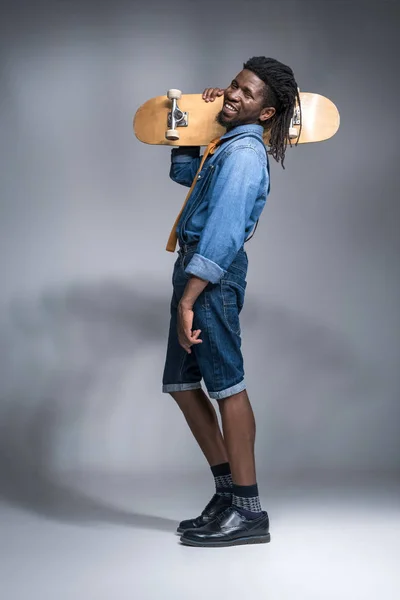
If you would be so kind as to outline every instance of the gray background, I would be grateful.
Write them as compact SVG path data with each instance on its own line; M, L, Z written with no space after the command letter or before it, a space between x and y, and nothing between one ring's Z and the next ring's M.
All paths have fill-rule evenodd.
M399 227L397 125L399 89L395 41L398 35L398 10L395 2L290 1L196 2L89 3L85 2L2 2L0 61L0 215L1 298L0 429L1 492L5 498L24 502L35 483L62 477L65 472L140 474L183 472L207 468L173 400L161 392L174 256L163 249L186 191L168 179L169 149L140 144L132 133L132 117L142 102L175 86L190 94L211 86L225 86L249 57L261 54L278 58L292 66L301 89L329 96L341 111L341 129L332 140L288 150L285 170L272 163L272 191L257 231L247 248L250 263L247 298L243 316L243 338L247 377L258 425L257 451L260 479L325 474L344 478L355 472L398 472L399 463Z

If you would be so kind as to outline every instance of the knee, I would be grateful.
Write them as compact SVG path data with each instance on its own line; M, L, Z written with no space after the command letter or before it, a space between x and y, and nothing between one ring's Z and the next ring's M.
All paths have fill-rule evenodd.
M198 390L183 390L179 391L171 391L167 393L179 404L186 401L190 402L192 400L198 395Z
M220 413L222 414L222 412L230 407L237 406L244 402L249 403L248 395L246 389L241 391L230 395L223 398L217 399L217 401Z

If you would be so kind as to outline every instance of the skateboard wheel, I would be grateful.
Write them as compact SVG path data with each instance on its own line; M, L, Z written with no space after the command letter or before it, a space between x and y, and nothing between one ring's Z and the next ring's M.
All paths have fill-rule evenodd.
M175 89L169 89L167 93L167 96L170 100L175 99L180 99L182 94L181 90Z
M294 139L298 137L298 132L296 128L294 127L290 127L289 130L289 139Z
M177 130L171 129L166 131L166 138L169 140L178 140L179 138L179 134Z

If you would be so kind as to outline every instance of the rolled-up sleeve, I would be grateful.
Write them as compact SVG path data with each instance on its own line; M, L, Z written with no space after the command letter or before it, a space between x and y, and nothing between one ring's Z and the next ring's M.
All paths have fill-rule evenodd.
M171 153L171 157L170 178L175 182L185 186L190 187L200 164L200 147L186 147L174 148Z
M193 256L186 268L186 272L216 284L226 272L245 240L246 226L260 192L262 180L265 176L266 170L256 150L249 146L238 146L226 157L219 172L215 174L215 182L209 192L209 199L207 219L199 240L197 251Z

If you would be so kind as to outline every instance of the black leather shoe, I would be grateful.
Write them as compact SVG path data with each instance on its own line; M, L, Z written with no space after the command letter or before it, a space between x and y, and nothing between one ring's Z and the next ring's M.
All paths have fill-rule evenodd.
M261 543L265 543L270 541L268 514L263 510L261 517L254 519L247 519L242 515L233 507L229 507L217 516L214 520L197 530L186 530L179 540L185 545L207 547L217 547Z
M180 523L177 529L177 533L182 533L190 529L197 529L207 524L213 520L228 507L231 506L231 498L217 494L214 495L202 512L201 515L193 519L185 520Z

